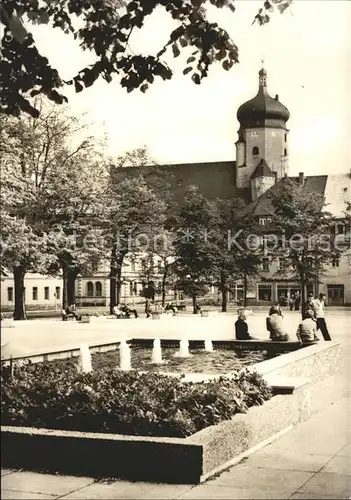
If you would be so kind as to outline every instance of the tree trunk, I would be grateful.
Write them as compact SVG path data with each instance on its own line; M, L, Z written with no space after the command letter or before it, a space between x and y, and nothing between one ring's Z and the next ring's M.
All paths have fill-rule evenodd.
M117 280L116 278L118 269L117 268L117 249L116 245L114 245L111 250L110 267L110 303L109 301L110 314L113 314L113 309L117 304Z
M67 299L68 305L76 304L75 303L75 283L78 273L78 271L74 270L73 272L72 270L68 272L67 279Z
M113 309L116 304L117 306L117 292L116 294L117 288L117 281L115 277L111 277L110 275L110 301L109 306L110 310L110 314L113 314Z
M117 278L116 283L117 287L116 291L117 295L116 297L117 303L120 303L121 301L121 294L122 276L122 266L120 266L117 273Z
M197 314L197 299L196 301L197 297L196 294L193 294L192 297L193 313L193 314Z
M78 269L70 269L69 265L67 264L62 264L63 282L62 306L64 310L69 306L75 303L75 281L77 277L78 273Z
M63 284L62 303L62 307L65 311L67 309L68 305L68 285L67 272L64 268L63 270Z
M220 288L222 296L222 312L227 312L227 305L228 299L226 281L224 275L224 273L221 274Z
M224 289L226 288L222 289L222 312L227 312L228 297L228 293L226 289Z
M304 319L304 315L303 313L304 309L304 305L306 301L306 286L304 278L302 278L300 279L301 289L301 313L302 319Z
M247 304L247 277L245 273L244 278L244 308L246 308Z
M15 320L26 320L25 301L25 294L24 279L26 271L23 266L17 266L13 268L14 276L14 289L15 299L14 316L13 316Z
M168 270L166 266L167 265L165 265L162 278L162 282L161 286L162 288L161 293L162 293L161 297L161 301L162 307L165 307L166 299L166 286Z

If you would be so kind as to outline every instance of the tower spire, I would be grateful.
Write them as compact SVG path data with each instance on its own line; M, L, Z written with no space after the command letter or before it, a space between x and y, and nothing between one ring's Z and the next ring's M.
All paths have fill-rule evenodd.
M267 85L267 72L264 68L263 65L264 61L262 58L262 67L259 72L259 86L260 88L264 88L266 91Z

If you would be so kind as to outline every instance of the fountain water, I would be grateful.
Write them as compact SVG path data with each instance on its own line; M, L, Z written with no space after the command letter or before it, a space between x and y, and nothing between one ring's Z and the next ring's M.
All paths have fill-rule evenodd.
M205 339L205 351L208 352L213 352L213 345L211 340L209 339Z
M84 344L80 346L79 363L79 367L82 372L87 373L91 372L92 370L92 366L91 355L90 350L88 344Z
M152 363L155 364L161 364L165 362L162 359L162 355L161 342L159 338L155 338L153 342L152 359Z
M181 339L180 342L180 346L179 351L177 351L174 355L175 357L186 358L190 357L191 355L189 352L189 343L188 339Z
M119 350L120 354L120 369L124 371L127 371L131 369L131 355L130 348L125 339L120 342Z

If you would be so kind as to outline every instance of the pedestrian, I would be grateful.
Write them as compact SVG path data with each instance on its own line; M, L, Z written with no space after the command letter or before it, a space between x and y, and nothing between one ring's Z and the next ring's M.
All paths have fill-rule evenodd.
M293 311L295 298L294 294L292 294L289 299L289 305L290 311Z
M272 306L269 312L269 315L266 319L266 327L270 334L270 339L273 341L288 341L289 337L284 328L283 323L283 318L281 314L280 308L276 307L277 306Z
M313 307L316 319L317 325L317 331L320 330L322 334L325 341L331 341L331 338L329 333L327 327L325 319L325 300L326 296L324 293L320 293L318 297L318 298L313 301Z
M294 305L294 309L295 311L299 311L300 307L301 299L300 293L301 292L297 291L295 296Z
M236 340L255 340L254 337L250 336L248 330L248 325L246 321L245 309L239 309L238 312L238 318L236 322L235 323L235 332Z
M314 318L314 312L311 308L305 311L305 317L300 323L298 327L296 335L300 343L305 344L317 341L320 341L316 334L317 329L316 322L313 318Z
M309 292L308 295L306 302L303 304L302 309L302 315L303 319L305 318L307 311L311 311L312 309L313 315L313 319L315 320L314 308L313 303L314 297L312 292Z

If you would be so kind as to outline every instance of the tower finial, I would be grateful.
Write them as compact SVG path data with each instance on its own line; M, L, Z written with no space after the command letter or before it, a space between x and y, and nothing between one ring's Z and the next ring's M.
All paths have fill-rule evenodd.
M259 72L259 87L263 87L266 88L267 86L267 71L264 69L263 64L264 60L262 58L261 63L262 61L262 67Z

